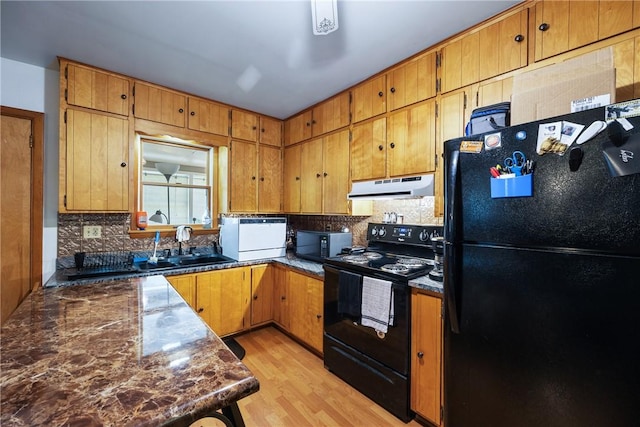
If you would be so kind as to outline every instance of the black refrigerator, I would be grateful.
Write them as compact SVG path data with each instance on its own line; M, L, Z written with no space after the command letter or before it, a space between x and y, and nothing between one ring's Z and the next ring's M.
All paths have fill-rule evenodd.
M539 126L560 121L588 126L595 121L605 121L606 107L501 129L497 140L485 134L447 141L445 145L445 253L444 420L447 427L531 427L640 426L640 173L613 176L602 150L625 150L626 164L632 156L640 163L640 150L631 151L640 145L640 117L628 117L631 131L612 124L594 138L578 146L575 141L564 154L537 154ZM496 187L489 168L504 164L504 160L518 150L535 163L529 177L525 177L524 192ZM581 147L582 155L568 150Z

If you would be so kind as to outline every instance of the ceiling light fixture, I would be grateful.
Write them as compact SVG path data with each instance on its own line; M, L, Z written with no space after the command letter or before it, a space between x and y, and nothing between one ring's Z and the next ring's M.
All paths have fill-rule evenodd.
M338 19L337 0L311 0L313 31L313 35L326 35L338 29Z

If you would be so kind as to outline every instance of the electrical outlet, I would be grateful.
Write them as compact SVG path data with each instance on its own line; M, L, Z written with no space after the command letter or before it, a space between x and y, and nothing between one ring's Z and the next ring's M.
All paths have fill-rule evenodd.
M99 238L101 237L102 227L100 226L83 226L83 237L88 239L91 238Z

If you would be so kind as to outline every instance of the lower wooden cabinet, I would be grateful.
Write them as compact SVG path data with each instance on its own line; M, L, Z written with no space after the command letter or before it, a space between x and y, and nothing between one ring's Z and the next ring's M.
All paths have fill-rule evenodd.
M224 336L239 332L249 327L250 318L251 272L250 267L240 267L196 274L196 311L218 336Z
M323 347L323 281L291 270L286 270L286 284L288 295L289 332L316 350L322 353Z
M442 309L442 299L423 293L413 288L412 293L412 327L411 348L412 352L411 365L411 409L424 418L436 425L441 425L442 389L442 338L443 334Z
M273 285L274 289L273 296L273 319L276 324L287 330L289 329L289 305L287 279L286 281L287 271L284 267L273 266L273 278L274 282Z
M254 326L267 323L273 320L274 271L275 267L270 264L251 266L251 290L252 294L251 307L251 318L250 325Z
M186 275L169 276L165 278L169 281L176 291L183 297L190 307L195 308L196 306L196 274L184 274Z

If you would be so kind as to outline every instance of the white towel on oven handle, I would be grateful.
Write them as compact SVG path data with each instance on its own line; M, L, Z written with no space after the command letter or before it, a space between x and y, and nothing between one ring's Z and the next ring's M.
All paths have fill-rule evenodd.
M378 331L386 334L388 330L388 326L393 326L394 316L394 302L392 286L392 282L375 278L364 276L362 286L362 316L361 325L371 327Z

